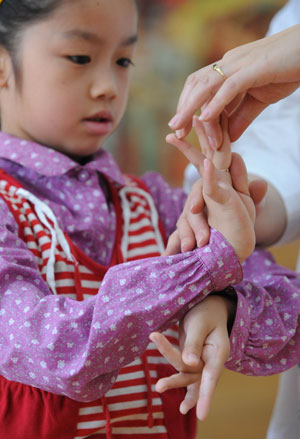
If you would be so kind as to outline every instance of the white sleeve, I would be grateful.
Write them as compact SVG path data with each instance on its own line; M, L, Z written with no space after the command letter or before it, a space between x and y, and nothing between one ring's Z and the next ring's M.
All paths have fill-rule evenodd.
M300 22L300 0L289 0L285 5L285 6L281 8L273 18L270 23L267 35L271 35L271 34L280 32L288 27L294 26Z
M241 154L246 163L248 172L256 174L271 182L281 194L286 206L288 223L285 233L277 244L286 243L300 237L300 110L300 88L290 96L268 107L250 126L237 142L233 145L233 149ZM300 0L290 0L274 17L271 21L267 35L279 32L284 29L300 22Z
M258 175L273 184L282 196L286 207L288 221L286 230L280 241L280 244L286 243L300 236L300 117L300 88L295 93L287 98L267 108L251 125L245 132L238 141L233 144L233 150L241 154L246 164L248 172Z

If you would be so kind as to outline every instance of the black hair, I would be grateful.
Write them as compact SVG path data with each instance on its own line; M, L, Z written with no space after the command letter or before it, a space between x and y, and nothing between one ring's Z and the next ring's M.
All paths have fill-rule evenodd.
M22 31L28 26L35 22L44 19L49 15L61 4L63 0L3 0L0 6L0 46L4 47L9 52L11 56L14 68L17 69L17 56L19 44L21 40Z

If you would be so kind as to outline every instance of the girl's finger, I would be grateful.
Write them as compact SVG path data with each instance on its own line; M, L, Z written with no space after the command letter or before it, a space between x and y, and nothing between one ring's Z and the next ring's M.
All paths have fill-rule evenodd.
M216 330L214 332L210 342L212 344L205 347L204 360L205 358L205 365L203 369L198 401L197 406L197 415L198 419L203 420L208 416L216 386L224 367L224 365L229 356L230 346L228 337L223 332ZM214 344L213 339L218 340L218 344Z
M168 377L163 378L157 381L155 388L158 393L162 393L166 391L167 390L178 388L186 387L200 381L201 377L201 373L197 372L198 373L186 373L180 372L175 374Z
M209 143L211 149L215 151L216 150L218 150L221 146L223 142L223 134L222 129L220 125L219 118L214 119L208 122L203 122L203 123L205 130Z
M201 149L202 152L206 158L212 159L213 157L213 150L210 146L208 138L206 134L205 129L202 122L200 122L198 117L194 115L193 120L193 127L197 135Z
M185 364L192 367L196 367L201 364L201 360L204 343L207 336L207 329L205 332L200 319L196 321L193 319L193 324L185 326L185 334L186 336L182 354L182 358Z
M204 199L208 197L218 203L223 204L227 199L228 195L226 191L218 182L218 175L225 171L218 171L219 173L217 174L215 167L211 161L206 158L204 162L203 181L203 189ZM226 179L226 174L225 177Z
M184 399L181 404L180 407L180 413L185 414L196 405L199 397L200 381L187 386L187 392Z
M158 332L154 332L149 335L150 340L154 343L159 351L168 361L175 369L179 371L182 370L183 366L184 366L181 358L181 354L179 350L172 345L164 335Z
M187 141L178 139L175 134L170 134L166 136L166 141L171 144L177 147L187 158L198 170L202 175L204 156L199 149L195 147L188 142Z

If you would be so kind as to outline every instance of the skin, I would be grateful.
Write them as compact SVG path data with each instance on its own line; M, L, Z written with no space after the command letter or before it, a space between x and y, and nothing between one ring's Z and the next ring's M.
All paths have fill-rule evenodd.
M198 110L202 109L200 119L204 125L208 137L213 148L218 148L222 142L222 130L219 123L219 115L225 110L229 118L229 132L231 141L235 141L258 115L269 105L289 95L300 86L300 64L299 59L300 51L298 42L300 34L300 23L283 31L256 41L235 48L229 51L217 62L225 74L225 79L218 73L212 69L212 65L207 66L189 75L180 96L176 115L170 122L171 129L177 130L178 137L184 137L191 128L193 114Z
M46 19L30 26L25 30L21 38L22 44L18 52L20 76L17 82L10 56L3 48L0 53L0 101L2 130L15 136L37 142L60 151L73 157L90 155L98 151L107 137L117 128L126 108L129 87L131 66L137 38L137 11L133 0L74 0L64 2ZM107 111L112 117L105 133L93 133L85 120L101 111Z

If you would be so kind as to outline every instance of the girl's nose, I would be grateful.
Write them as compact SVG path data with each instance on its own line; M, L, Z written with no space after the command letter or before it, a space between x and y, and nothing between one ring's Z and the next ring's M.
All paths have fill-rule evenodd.
M106 99L115 99L117 95L117 84L114 76L113 73L109 72L107 74L103 75L99 74L94 80L91 85L90 90L90 94L93 99L103 98Z

